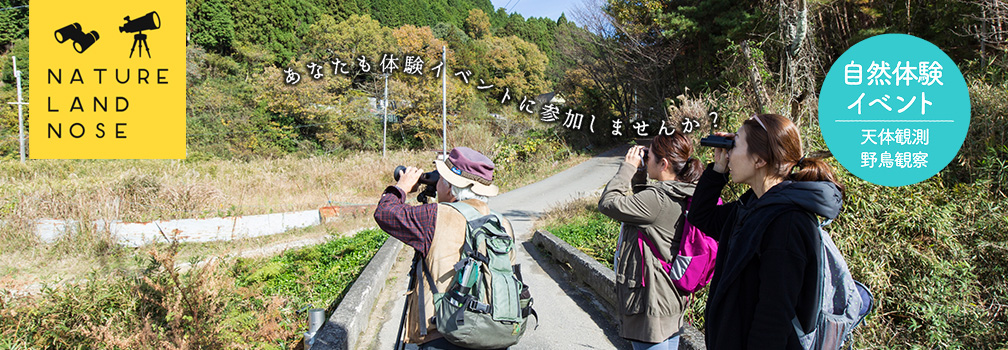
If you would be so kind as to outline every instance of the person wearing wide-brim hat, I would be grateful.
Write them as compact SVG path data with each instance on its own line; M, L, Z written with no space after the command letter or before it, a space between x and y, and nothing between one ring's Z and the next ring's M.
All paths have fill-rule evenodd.
M451 150L446 159L434 162L440 176L437 186L437 196L438 202L413 206L405 204L406 193L412 189L419 179L424 170L409 166L401 175L396 185L386 188L378 204L374 215L377 223L387 233L412 247L422 257L424 266L434 279L435 289L426 283L422 292L414 288L409 293L404 342L419 345L420 349L463 349L450 343L438 332L434 323L430 321L434 313L433 290L446 291L455 276L454 266L460 259L462 246L465 239L467 220L459 211L443 203L460 201L468 204L484 215L490 214L487 199L498 194L500 189L493 183L494 163L481 153L466 147L456 147ZM507 233L514 237L513 230L509 221L505 218L503 224ZM419 307L422 294L423 309Z
M488 158L474 150L464 147L458 147L451 150L447 159L434 161L440 177L450 184L460 188L470 188L476 195L489 197L496 196L499 191L498 187L492 184L494 165Z

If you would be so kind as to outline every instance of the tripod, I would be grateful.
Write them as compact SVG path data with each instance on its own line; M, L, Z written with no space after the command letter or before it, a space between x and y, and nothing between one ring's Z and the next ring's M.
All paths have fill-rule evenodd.
M146 40L148 35L140 33L134 35L134 41L132 49L131 47L131 52L129 57L131 58L134 52L138 45L139 45L143 51L144 49L147 53L149 58L150 58L149 46ZM138 55L138 57L142 57L143 52L141 51Z

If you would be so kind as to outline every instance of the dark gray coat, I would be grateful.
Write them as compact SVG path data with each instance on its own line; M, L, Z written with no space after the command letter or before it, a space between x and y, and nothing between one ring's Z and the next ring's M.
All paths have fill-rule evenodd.
M616 273L616 290L620 324L620 336L635 341L656 343L661 342L679 332L683 324L683 313L686 308L689 294L678 290L672 283L671 278L662 269L659 261L647 246L642 253L638 243L638 231L643 232L668 262L674 261L685 218L683 209L686 203L686 197L693 195L696 185L674 181L659 182L647 184L642 172L635 177L636 168L629 163L623 162L613 179L607 185L599 201L600 212L622 223L621 238L618 243ZM641 278L645 279L645 286L641 287ZM631 193L632 179L635 184Z

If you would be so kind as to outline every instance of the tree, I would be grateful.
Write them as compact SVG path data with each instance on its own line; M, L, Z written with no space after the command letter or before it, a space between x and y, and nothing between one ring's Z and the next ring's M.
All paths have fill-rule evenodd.
M16 0L12 1L4 0L0 2L0 8L11 8L10 10L0 11L0 54L6 53L12 43L17 39L27 37L28 33L28 8L23 6L27 5L27 0Z
M428 146L436 144L441 141L442 121L442 97L441 80L426 68L422 75L414 75L398 74L389 79L391 101L397 102L397 113L402 119L402 124L395 126L401 130L405 128L414 138L416 144ZM396 46L401 54L418 56L425 60L425 67L434 67L441 59L442 47L447 45L446 41L436 38L430 27L418 27L410 25L405 25L392 31ZM473 90L456 79L448 79L448 96L447 109L456 110L472 97ZM448 67L456 67L455 52L450 49L446 53ZM454 122L455 116L448 115L449 122ZM450 74L448 71L441 74Z
M440 60L442 52L442 46L447 46L446 42L436 37L430 27L418 27L411 25L405 25L390 32L398 51L402 54L415 55L425 59L435 60ZM449 65L454 65L454 52L449 49L447 53Z
M435 37L446 41L453 48L459 49L462 45L468 43L471 39L467 34L457 27L449 23L440 22L431 27L432 33Z
M230 0L232 17L234 21L234 41L263 45L273 53L277 64L287 64L300 52L303 38L320 13L326 13L318 8L318 4L311 0Z
M360 72L358 59L364 56L371 69L376 69L382 54L394 51L394 40L389 29L381 26L379 22L366 15L352 15L346 20L337 23L333 17L323 15L319 21L312 25L305 37L307 57L323 64L327 64L337 59L347 64L347 69L356 82Z
M296 85L285 84L282 78L286 76L278 67L266 67L262 73L255 76L256 100L275 116L275 122L279 122L281 128L287 128L307 139L320 141L335 145L348 131L346 121L358 116L361 112L359 107L347 93L351 85L351 79L341 76L327 76L323 79L314 79L308 74L302 74L301 79ZM298 65L303 66L309 62L299 61Z
M523 38L523 39L528 37L526 30L526 21L523 16L517 13L512 13L508 18L504 25L504 29L500 32L500 36L504 37L514 35Z
M204 48L221 53L228 53L231 49L232 41L234 37L234 23L229 6L222 0L205 0L195 3L195 8L191 13L188 27L191 33L191 40Z
M980 8L979 15L974 14L968 17L977 23L970 28L970 33L979 41L980 51L981 67L986 68L990 58L989 56L995 56L999 53L1004 56L1003 58L1008 58L1008 1L994 0L974 0L973 3ZM1000 64L1008 69L1008 63L1001 59Z
M491 34L490 18L480 9L471 9L465 22L464 29L469 36L475 39L481 39Z
M13 40L6 55L3 56L3 61L0 61L0 82L7 84L11 84L15 84L15 79L13 71L11 55L17 57L18 69L21 73L22 87L27 90L30 82L29 75L29 64L30 60L29 53L29 43L27 37ZM11 89L11 85L7 86Z
M597 33L572 25L560 27L557 32L557 48L559 56L570 62L568 66L573 68L566 71L564 78L560 83L559 90L577 107L597 111L598 115L625 118L630 118L633 99L625 61L613 53L617 50L618 44L611 31L607 32L601 20L602 12L577 14Z
M545 70L548 63L547 57L533 44L527 42L515 36L504 38L491 36L477 41L477 46L481 46L485 52L484 59L484 64L488 70L489 79L484 79L500 90L508 89L510 97L519 99L523 96L533 97L546 92ZM498 95L503 96L502 90Z

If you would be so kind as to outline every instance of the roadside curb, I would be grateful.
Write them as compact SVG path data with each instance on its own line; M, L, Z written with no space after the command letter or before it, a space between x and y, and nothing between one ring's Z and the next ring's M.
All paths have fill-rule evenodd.
M316 350L341 350L356 349L360 336L366 329L378 295L384 286L391 267L400 251L404 245L397 239L389 237L346 293L344 298L330 316L327 321L318 331L311 349Z
M616 297L614 288L615 284L615 273L588 255L547 231L539 229L535 232L532 238L532 243L536 246L545 249L555 260L570 267L573 276L589 286L594 293L607 304L610 309L615 309ZM687 324L684 327L680 342L680 349L687 350L706 350L704 335L692 326Z
M574 247L545 230L536 230L532 238L532 244L543 248L552 255L553 259L569 266L574 276L588 285L594 293L602 299L611 310L617 305L614 287L615 283L615 274L613 270L608 268Z

